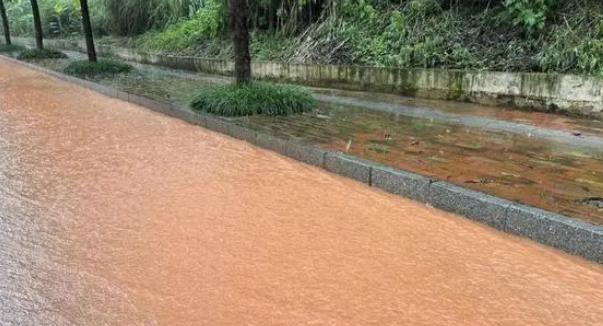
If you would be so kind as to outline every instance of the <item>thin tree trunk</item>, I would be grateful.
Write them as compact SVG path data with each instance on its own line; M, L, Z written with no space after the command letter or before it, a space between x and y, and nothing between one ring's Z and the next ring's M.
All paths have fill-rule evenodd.
M230 0L230 9L231 15L230 19L231 23L231 32L234 45L235 65L234 73L236 82L239 85L248 84L251 80L251 60L249 46L250 35L249 37L248 21L249 11L246 0Z
M37 0L31 0L32 10L34 22L35 35L36 43L36 48L40 50L44 50L43 41L43 34L41 21L40 16L39 8Z
M10 34L9 22L8 19L3 1L4 0L0 0L0 15L2 20L5 39L7 45L12 45Z
M83 31L85 36L88 56L90 62L97 62L97 58L92 31L91 23L90 18L88 6L88 0L80 0L81 8L82 19Z

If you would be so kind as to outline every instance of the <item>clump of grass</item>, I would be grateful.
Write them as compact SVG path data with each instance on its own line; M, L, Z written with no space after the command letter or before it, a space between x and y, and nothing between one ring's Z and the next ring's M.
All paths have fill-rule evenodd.
M110 76L122 73L126 73L132 71L134 68L130 65L123 62L112 60L101 59L96 62L92 62L85 60L71 62L63 71L67 74L77 76L86 76L90 77L105 76Z
M23 51L18 55L18 59L23 60L28 60L51 59L65 59L69 57L62 52L56 50L48 49L38 50L40 49L28 49Z
M16 45L12 45L0 44L0 53L9 53L20 52L26 50L26 48L22 46Z
M191 105L193 109L222 116L245 116L258 114L273 115L286 115L304 112L311 110L315 104L315 100L310 91L302 87L290 85L283 85L260 82L243 85L238 85L232 84L207 88L203 89L193 101Z

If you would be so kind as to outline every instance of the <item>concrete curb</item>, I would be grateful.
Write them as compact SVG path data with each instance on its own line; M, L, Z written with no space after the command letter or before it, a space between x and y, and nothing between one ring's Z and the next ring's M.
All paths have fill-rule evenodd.
M0 55L3 59L104 94L110 97L130 102L160 113L183 120L189 123L207 128L276 152L302 162L314 165L329 171L361 182L379 189L425 203L439 209L458 214L505 232L533 240L540 243L587 259L603 265L603 227L524 205L411 173L340 153L327 151L292 140L286 140L239 125L225 119L197 113L177 107L173 104L150 99L63 74L28 63Z

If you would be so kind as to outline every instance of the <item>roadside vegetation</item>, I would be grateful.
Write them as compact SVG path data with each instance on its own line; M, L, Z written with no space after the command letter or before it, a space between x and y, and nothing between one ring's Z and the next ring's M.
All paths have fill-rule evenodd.
M106 77L129 72L134 69L131 65L117 60L100 59L94 62L87 60L83 60L71 62L64 70L65 73L71 75L81 77Z
M258 114L273 115L287 115L306 112L312 109L315 105L315 101L310 91L302 87L290 85L282 85L260 82L254 82L244 85L238 85L234 84L222 86L203 88L192 103L192 108L199 111L224 116L245 116Z
M49 49L45 49L41 50L37 49L25 49L20 52L17 59L24 60L31 60L54 59L64 59L69 57L60 51Z
M250 43L250 12L247 0L228 0L229 6L222 2L212 1L180 0L177 6L161 6L172 2L161 0L153 0L146 2L136 2L105 0L103 9L108 13L106 20L114 33L129 35L146 32L146 35L139 37L139 42L148 43L150 47L161 47L167 43L174 47L178 47L177 42L190 43L195 39L171 39L170 32L180 37L188 35L194 36L196 32L207 33L211 39L225 38L225 33L217 30L228 22L228 32L232 37L235 61L234 70L234 84L226 86L212 87L201 89L197 97L190 105L196 110L225 116L243 116L256 114L283 115L298 113L312 109L315 103L311 92L304 88L297 86L252 82ZM130 65L119 61L98 59L96 52L91 10L97 7L89 5L96 0L78 0L71 7L59 0L55 1L54 18L46 16L45 26L42 22L38 0L30 0L32 16L26 15L27 21L31 18L36 39L36 49L22 51L17 58L25 60L34 59L54 59L67 58L64 53L43 48L43 38L55 35L60 36L71 31L71 22L80 21L81 33L71 32L79 36L83 34L89 59L70 62L62 71L68 74L83 77L105 77L128 72L134 68ZM9 5L7 18L2 18L4 25L14 17L15 7L26 13L29 7L19 0L7 0ZM185 2L189 7L189 23L199 19L204 21L200 24L186 24L187 20L182 20L183 11L179 9ZM9 28L4 27L8 47L10 34ZM44 9L50 0L40 0ZM17 28L12 32L28 31ZM163 28L157 28L159 23L165 24ZM171 10L175 15L164 15ZM17 20L21 21L21 17L17 15Z
M407 67L471 69L573 73L596 75L603 75L603 0L474 0L462 1L440 0L257 0L250 11L251 55L257 59L295 62ZM235 54L228 36L228 6L226 0L89 0L92 25L96 36L106 36L143 49L168 53L228 58ZM80 32L80 15L74 0L39 0L43 27L46 37L73 37ZM5 0L14 35L33 35L30 0Z

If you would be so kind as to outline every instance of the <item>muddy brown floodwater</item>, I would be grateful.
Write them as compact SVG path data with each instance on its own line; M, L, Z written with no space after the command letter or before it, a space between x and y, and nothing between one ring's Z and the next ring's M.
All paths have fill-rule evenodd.
M0 60L0 291L0 325L10 325L373 325L603 325L603 268L545 247L486 228L458 216L444 213L290 160L252 146L77 87Z

